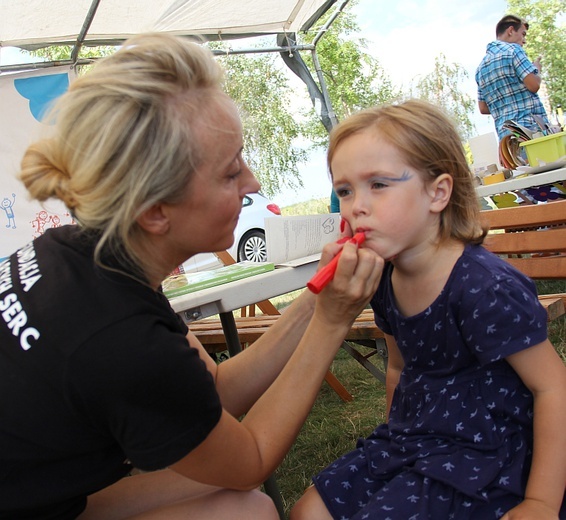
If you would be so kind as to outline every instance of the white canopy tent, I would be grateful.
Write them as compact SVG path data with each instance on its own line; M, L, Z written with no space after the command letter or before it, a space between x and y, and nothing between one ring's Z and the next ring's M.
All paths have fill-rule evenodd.
M30 0L24 1L0 0L0 47L18 47L26 51L56 45L72 45L72 51L68 60L30 64L0 65L0 73L11 72L62 65L79 65L92 61L81 59L80 51L83 46L118 45L132 35L150 31L164 32L206 40L227 40L272 35L276 36L276 44L268 47L238 48L227 53L279 52L289 68L306 83L312 102L324 125L329 131L336 122L316 54L316 45L327 29L350 0L53 0ZM333 11L328 21L317 33L312 44L301 44L297 35L309 30L329 9ZM300 56L300 51L311 51L318 80L317 84Z
M292 33L306 30L337 0L49 0L30 0L24 1L0 0L0 45L5 46L29 47L82 42L88 45L114 44L134 34L149 31L167 32L182 35L198 35L214 39L266 34Z

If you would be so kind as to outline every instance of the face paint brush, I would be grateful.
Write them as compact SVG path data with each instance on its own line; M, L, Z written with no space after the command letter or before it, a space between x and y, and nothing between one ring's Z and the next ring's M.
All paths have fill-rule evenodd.
M338 262L342 252L341 250L330 262L316 273L307 284L308 289L313 293L318 294L334 277ZM365 240L365 234L363 233L356 233L351 240L359 245L361 245Z

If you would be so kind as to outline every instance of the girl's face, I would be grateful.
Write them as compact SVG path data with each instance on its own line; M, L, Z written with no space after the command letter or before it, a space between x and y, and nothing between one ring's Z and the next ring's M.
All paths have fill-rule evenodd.
M243 141L241 123L235 106L231 102L217 103L208 110L209 116L200 126L197 135L199 134L201 163L188 185L185 199L174 208L174 236L183 261L193 255L202 252L222 251L230 247L234 240L234 232L240 213L244 196L249 193L256 193L261 187L242 157Z
M407 165L400 153L374 130L365 130L348 137L338 145L331 162L334 189L340 200L341 215L350 225L354 232L365 232L366 240L364 247L370 248L387 260L398 257L412 250L417 251L434 241L438 234L438 213L431 208L435 197L434 182L425 184L422 174Z

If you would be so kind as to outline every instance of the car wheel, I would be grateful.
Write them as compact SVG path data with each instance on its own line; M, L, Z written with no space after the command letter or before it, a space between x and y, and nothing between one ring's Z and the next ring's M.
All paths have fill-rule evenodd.
M238 249L238 261L266 262L267 258L265 235L262 231L255 230L245 234L240 243Z

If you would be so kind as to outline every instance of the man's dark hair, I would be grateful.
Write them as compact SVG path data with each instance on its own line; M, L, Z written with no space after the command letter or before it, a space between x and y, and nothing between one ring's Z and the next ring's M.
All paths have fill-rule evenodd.
M529 27L529 24L517 16L513 15L506 15L499 21L496 27L496 36L498 37L506 31L509 27L513 27L515 31L519 31L523 24L528 31Z

